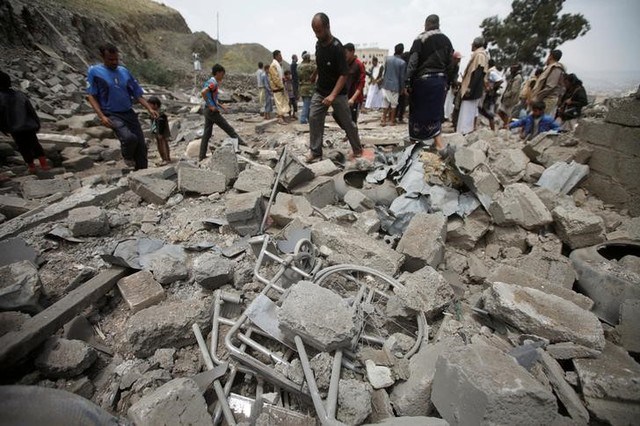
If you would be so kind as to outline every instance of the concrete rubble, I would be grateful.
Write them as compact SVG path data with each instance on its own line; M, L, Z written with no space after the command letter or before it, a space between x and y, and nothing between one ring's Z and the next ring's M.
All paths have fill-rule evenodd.
M575 132L541 135L526 143L505 129L493 133L483 124L465 138L445 123L443 138L454 149L447 159L405 142L406 126L380 128L378 111L363 113L358 124L369 157L347 162L348 147L337 124L327 118L325 160L307 166L301 161L308 148L308 128L291 123L283 127L257 118L258 106L254 100L241 100L227 117L248 145L236 146L216 130L206 160L197 162L203 110L189 88L171 90L145 85L146 92L162 97L173 133L171 165L155 166L160 154L149 144L150 168L136 172L125 166L112 131L102 127L79 96L84 76L56 58L44 59L56 76L41 74L32 66L11 77L31 96L44 124L39 136L52 169L28 175L10 138L0 135L0 364L6 383L70 390L115 415L138 424L232 424L234 420L289 424L539 424L634 423L640 414L639 303L637 284L640 261L640 240L637 131L640 101L632 98L608 102L606 118L582 118ZM250 76L229 76L242 97L229 87L229 100L249 99ZM606 278L606 292L588 290L591 276ZM150 142L149 119L143 111L140 120ZM84 326L66 324L82 315Z

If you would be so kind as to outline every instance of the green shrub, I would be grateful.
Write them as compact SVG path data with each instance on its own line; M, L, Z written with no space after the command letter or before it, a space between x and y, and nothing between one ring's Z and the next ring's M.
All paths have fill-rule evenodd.
M166 69L157 62L153 60L143 60L128 64L128 67L134 77L145 82L156 85L165 87L169 87L175 84L175 83L180 77L176 72Z

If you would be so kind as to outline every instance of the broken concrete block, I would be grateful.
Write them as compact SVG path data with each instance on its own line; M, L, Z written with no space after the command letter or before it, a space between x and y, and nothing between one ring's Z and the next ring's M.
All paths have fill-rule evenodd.
M431 398L440 415L451 424L524 424L528 425L551 424L556 417L558 409L555 396L543 386L512 357L493 347L483 344L471 344L440 356L437 360Z
M30 317L30 315L16 311L10 311L8 312L0 312L0 337L10 332L20 330L22 326Z
M349 346L356 332L356 328L353 311L339 295L327 289L306 281L300 281L288 290L281 307L276 310L280 327L291 339L297 335L301 337L303 341L321 351L331 351L337 348Z
M321 392L327 392L330 386L331 374L333 363L333 357L327 352L320 352L310 360L310 365L314 373L314 374L318 388Z
M580 345L570 342L561 342L547 345L546 351L552 358L562 360L568 360L576 358L596 358L600 355L600 351Z
M537 182L544 172L546 170L544 166L531 162L529 162L525 169L525 174L523 178L524 182L533 183Z
M588 409L596 419L611 424L635 424L640 413L640 365L623 349L607 341L606 346L599 357L595 359L574 359L573 363L578 376L584 398Z
M279 183L283 185L288 190L294 189L293 188L311 180L314 178L314 174L309 167L308 167L294 156L292 155L287 155L280 179Z
M395 381L392 376L391 369L385 366L378 366L371 360L366 360L365 362L367 378L373 389L381 389L386 388L393 385Z
M35 313L41 310L39 300L43 292L42 284L39 277L37 268L31 261L25 260L6 265L0 268L0 311L22 311L30 313Z
M538 186L546 188L554 192L566 195L585 177L589 174L589 166L577 163L573 161L569 164L562 162L556 163L544 171L537 182Z
M129 177L129 185L130 189L144 200L149 203L161 205L166 203L167 200L176 189L177 185L173 182L168 180L158 179L137 175Z
M434 417L412 416L408 416L406 417L392 417L387 419L380 422L376 422L376 426L444 426L449 426L449 423L445 420L440 418ZM368 424L365 426L373 426L373 424Z
M36 359L35 364L38 369L46 376L53 379L74 377L80 374L90 367L97 360L97 354L95 350L85 342L78 340L69 340L61 338L51 337L45 344L44 349Z
M358 220L355 212L349 209L341 208L334 205L328 205L319 210L319 212L322 216L323 219L333 222L346 223L354 223Z
M591 246L599 243L605 241L605 227L603 219L599 216L582 209L576 207L572 208L566 208L562 206L558 206L552 212L559 238L572 249L576 249Z
M373 209L375 207L375 203L360 191L353 189L348 191L344 196L344 202L353 210L361 213L365 211Z
M500 191L501 187L499 180L492 171L486 164L481 164L474 169L470 174L461 176L464 182L476 196L484 208L488 210L492 202L493 196Z
M130 407L127 413L130 419L138 426L173 425L214 425L211 416L207 410L207 403L196 382L189 378L177 378L163 385L150 394L146 395Z
M38 207L39 205L37 202L26 200L20 197L8 195L0 195L0 214L3 214L7 219L11 219L27 212Z
M524 176L526 171L526 167L530 160L520 149L507 149L505 150L500 150L497 157L492 165L492 169L497 176L500 182L504 185L515 183L522 179Z
M296 195L300 195L304 197L315 207L322 208L329 204L333 204L336 200L335 185L333 178L328 176L320 176L311 180L296 187L291 190L292 194Z
M533 191L526 184L517 183L506 186L503 193L497 194L494 198L489 211L497 225L506 225L515 224L530 230L549 224L553 221L551 214Z
M379 231L381 224L381 222L377 213L375 210L368 210L357 215L357 219L355 223L354 222L354 227L368 234L373 234Z
M207 253L201 255L194 260L193 265L193 275L197 283L209 290L215 290L227 284L232 283L234 276L235 266L235 262L215 253Z
M491 223L491 217L482 209L478 209L465 218L450 218L447 224L447 231L446 240L447 246L467 250L472 250L480 239L489 231Z
M262 196L261 192L249 192L251 193L229 195L226 200L226 208L225 210L226 218L230 226L241 236L253 235L258 232L264 215L264 210Z
M406 256L404 267L408 272L416 271L427 265L435 268L444 260L444 249L446 238L447 228L447 219L442 213L438 212L433 214L419 213L413 217L398 244L396 250Z
M269 213L275 224L282 227L285 226L293 220L297 218L302 218L311 216L313 213L313 208L307 199L301 196L297 196L282 192L279 192L276 197L275 202L271 208Z
M237 190L241 192L260 192L262 196L269 197L271 193L275 174L272 169L265 167L261 167L249 166L239 174L233 186Z
M153 355L156 349L170 347L179 348L190 345L196 342L192 329L192 324L196 321L205 335L211 326L212 303L207 297L202 299L194 299L182 302L173 302L150 307L142 310L131 316L127 322L124 338L133 354L139 357L145 358Z
M333 176L339 173L340 169L329 159L327 159L311 164L307 166L313 173L315 177L322 176Z
M338 406L336 416L337 420L346 424L353 425L361 424L367 418L371 412L371 396L373 391L369 384L353 379L342 379L339 381L338 400Z
M93 159L89 156L85 155L79 155L67 159L62 162L62 166L68 171L78 172L80 171L87 170L93 167L94 163Z
M382 272L393 276L398 272L404 260L404 256L381 242L355 229L344 227L333 223L322 222L312 225L312 239L317 246L325 246L332 251L328 259L330 264L338 264L347 263L370 267Z
M640 353L640 327L637 326L640 324L640 299L626 299L620 306L620 319L619 324L616 329L620 336L620 343L627 351L635 353Z
M101 208L94 206L88 206L86 207L80 207L69 211L67 220L69 228L75 237L92 236L103 236L109 233L109 226L107 214Z
M178 168L178 190L187 193L196 193L202 195L209 195L215 193L223 193L226 189L226 177L222 174L216 171L197 168L193 167L183 166Z
M560 297L543 293L539 290L501 283L493 283L491 287L486 290L483 295L485 309L498 318L512 325L525 333L533 334L548 339L551 343L564 342L574 342L600 351L604 346L604 333L601 323L595 315Z
M220 173L226 177L226 185L228 186L236 180L240 171L237 156L232 146L224 146L216 149L213 153L209 161L208 166L209 169Z
M636 95L636 98L631 97L617 98L613 99L608 110L605 120L608 123L613 123L628 127L640 127L640 104Z
M119 290L123 298L129 307L133 312L137 312L148 307L155 305L164 299L165 295L162 286L154 279L152 274L148 271L143 270L135 273L127 277L120 279L117 284Z
M71 185L68 180L60 179L44 179L42 180L27 180L22 183L22 190L24 198L32 199L43 198L58 193L66 194L71 192Z
M576 279L576 274L570 260L566 257L557 253L541 250L534 247L528 255L512 259L505 260L504 262L524 270L548 281L554 285L560 286L571 290Z
M81 148L86 146L88 139L86 136L82 136L65 134L51 134L37 133L38 139L41 143L47 143L54 144L59 151L61 151L68 147L77 147Z
M390 400L389 395L384 389L381 389L372 391L371 412L366 421L367 424L371 424L380 423L387 419L393 420L395 416Z
M480 150L469 148L471 147L462 147L455 151L454 158L456 166L462 170L469 172L474 170L478 165L483 164L486 160L486 156L484 152Z
M160 251L154 253L148 263L147 267L152 273L154 278L162 285L167 285L179 280L187 279L189 275L186 265L186 255L183 251L180 256L176 253L162 252L162 248Z
M394 288L394 292L400 299L405 307L418 312L424 312L428 318L433 318L440 315L446 306L453 301L454 293L447 280L429 265L415 272L411 273L406 272L401 275L399 279L404 285L401 287Z

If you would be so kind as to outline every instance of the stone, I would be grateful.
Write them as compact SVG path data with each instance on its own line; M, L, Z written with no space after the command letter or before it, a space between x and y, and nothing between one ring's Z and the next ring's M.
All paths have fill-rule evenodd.
M558 206L552 212L555 223L556 230L560 239L572 249L576 249L591 246L603 242L605 238L606 231L604 222L601 217L586 210L575 207L573 208L566 208L562 206Z
M499 193L501 186L499 180L489 167L485 164L481 164L474 169L469 175L461 176L464 182L476 196L485 209L489 209L495 194Z
M165 204L168 199L176 189L177 187L176 183L168 180L152 178L150 177L137 175L137 176L129 177L129 185L130 189L148 203L161 205Z
M605 118L605 122L617 124L628 127L640 127L640 103L638 100L631 97L622 98L612 99L608 112Z
M552 283L536 274L514 266L503 264L492 270L488 278L489 282L499 282L531 288L539 290L547 294L551 294L572 302L583 309L590 310L593 306L594 302L587 297L570 289Z
M434 318L440 316L445 308L453 301L454 295L453 290L445 278L441 275L433 268L427 265L423 268L415 272L411 273L405 272L400 276L399 281L404 284L402 287L394 287L394 292L402 302L405 307L417 312L424 312L428 318Z
M552 284L566 288L571 289L576 279L576 273L570 260L566 257L557 253L540 250L534 247L528 255L506 260L504 262L528 272L548 281Z
M570 342L562 342L558 343L547 345L546 350L549 355L555 359L564 360L568 360L576 358L595 358L600 355L600 351L580 345Z
M225 176L226 180L226 185L229 186L236 180L240 172L237 156L232 146L224 146L216 149L211 156L208 164L208 168Z
M277 310L280 329L293 340L294 335L300 336L304 342L321 351L331 351L340 347L348 347L356 332L356 325L354 321L354 313L345 300L330 290L306 281L300 281L289 288L281 305Z
M327 222L322 222L312 225L312 239L317 246L325 246L332 251L328 258L330 264L355 264L372 268L392 276L398 272L404 261L404 256L383 243L354 229Z
M77 147L82 148L87 145L88 138L84 136L65 134L53 134L37 133L38 140L42 143L54 144L56 148L60 151L68 147Z
M30 315L16 311L11 311L7 312L0 312L0 336L3 336L8 333L14 331L18 331L21 327L24 322L30 318Z
M4 215L7 219L11 219L20 215L28 212L38 207L39 203L32 201L24 199L20 197L8 195L0 195L0 214Z
M604 346L604 333L601 323L595 315L560 297L543 293L539 290L502 283L494 283L483 293L484 307L489 313L515 327L524 333L536 335L548 339L551 343L566 342L573 342L600 351Z
M433 380L436 370L436 362L439 356L449 348L457 344L452 340L446 340L431 344L422 344L418 352L410 359L409 366L409 375L408 379L395 385L391 393L390 398L394 408L398 416L426 416L433 412L434 408L431 402L431 396Z
M179 280L185 280L190 276L186 265L187 257L183 250L180 254L172 252L165 252L161 250L153 254L153 255L147 266L152 273L155 280L159 282L162 285L168 285Z
M30 261L26 260L15 262L0 268L0 311L23 311L29 313L35 313L40 311L39 299L43 294L43 287L39 276L37 267Z
M544 166L531 162L529 162L525 169L525 174L523 178L524 182L533 183L537 182L544 172L546 170Z
M97 360L97 354L95 350L85 342L78 340L69 340L61 338L51 337L45 344L44 349L36 359L35 362L36 367L47 377L55 379L62 378L71 378L79 375L91 366Z
M28 199L35 199L47 197L56 193L67 194L71 192L71 185L68 180L58 179L44 179L40 180L27 180L22 183L22 192L24 197Z
M272 169L265 167L260 167L250 166L241 172L235 182L233 187L240 192L260 192L263 197L269 197L272 191L272 188L274 181L275 174Z
M284 192L279 192L276 197L275 202L272 206L269 213L275 224L279 226L284 227L296 218L301 218L310 217L313 213L313 208L307 199L301 196L292 195Z
M361 424L371 413L371 400L372 390L370 385L354 379L340 379L339 383L338 398L338 404L336 416L337 420L346 424L353 425Z
M83 129L89 127L93 124L96 119L96 115L92 113L91 114L79 115L71 117L61 120L56 123L58 130L73 129ZM62 86L59 87L62 89Z
M327 392L329 388L333 363L333 357L327 352L320 352L310 360L310 364L313 371L318 389L322 392Z
M495 245L503 250L507 248L515 248L521 252L519 253L524 253L528 248L526 240L527 232L519 226L494 226L492 231L488 232L486 235L486 241L488 245Z
M284 161L285 161L280 178L279 183L283 185L288 190L290 190L313 179L314 177L314 172L296 157L292 155L287 155Z
M225 212L226 218L230 226L241 236L254 235L258 233L264 214L262 196L261 192L252 192L244 194L229 195L226 200Z
M628 255L621 258L618 262L619 265L628 270L636 274L640 275L640 257L632 255Z
M360 191L359 190L351 189L344 196L344 202L353 210L357 212L361 213L365 211L373 209L375 207L375 203L369 198Z
M334 203L336 199L335 184L333 178L328 176L319 176L292 189L291 188L291 193L295 195L300 195L306 198L314 207L321 208Z
M142 310L131 316L127 322L124 338L133 354L138 357L145 358L153 355L156 349L170 347L179 348L197 343L191 327L194 322L198 324L205 335L211 326L212 302L207 298L199 298L186 301L166 303L162 305L153 306Z
M486 156L484 152L480 150L469 148L471 147L462 147L455 151L454 158L456 166L464 171L470 172L474 170L478 165L483 164L486 160Z
M110 228L107 215L101 208L94 206L88 206L86 207L80 207L69 211L67 220L69 228L75 237L92 236L103 236L109 233Z
M143 270L121 279L117 283L118 288L123 298L129 307L133 312L137 312L141 310L159 303L164 299L165 295L162 286L154 279L152 274L148 271Z
M222 174L216 171L185 166L178 168L178 190L184 193L196 193L202 195L209 195L215 193L223 193L226 189L226 177Z
M447 246L465 250L472 250L484 235L489 231L491 223L491 217L482 209L478 209L465 218L450 218L447 223L447 231L446 240Z
M530 160L520 149L507 149L505 150L500 150L497 157L492 165L492 169L495 173L502 184L505 185L511 184L517 182L523 178L526 172L526 167Z
M174 360L176 355L176 349L172 348L161 348L156 350L152 357L149 358L149 365L151 369L158 367L166 370L171 371L174 364Z
M564 379L564 371L558 362L542 349L538 348L537 352L539 356L539 362L545 374L549 380L553 388L555 393L567 411L571 418L580 424L589 424L589 415L580 398L570 384Z
M86 155L79 155L67 159L62 162L62 166L68 171L77 172L85 170L92 168L94 164L94 160L90 156Z
M145 395L128 409L127 413L130 419L138 426L175 425L213 425L212 418L207 409L206 401L196 382L190 378L177 378L163 385L150 394Z
M392 417L387 419L380 422L376 422L376 426L449 426L449 423L445 420L435 417L411 416L405 417ZM373 426L372 424L365 426Z
M546 188L554 192L566 195L570 193L573 189L582 179L588 175L589 171L589 166L577 163L573 161L569 164L563 162L559 162L554 164L543 172L536 184L541 187Z
M385 366L378 366L371 360L366 360L365 363L367 379L373 388L374 389L381 389L386 388L392 386L395 382L392 376L391 369Z
M543 386L513 358L496 348L483 344L474 343L439 356L433 381L431 398L440 415L452 425L467 424L524 424L528 425L551 424L556 417L558 409L555 396Z
M526 229L533 230L548 224L552 222L553 220L549 211L536 195L526 184L519 183L515 183L505 187L504 192L496 195L488 211L498 225L509 225L513 224L521 226Z
M365 422L372 424L383 422L386 419L394 419L395 415L390 401L389 394L383 389L381 389L372 391L371 412Z
M204 288L210 290L215 290L225 285L233 282L235 267L235 262L215 253L207 253L199 256L194 260L192 270L196 282Z
M368 210L357 215L357 219L354 225L355 228L360 230L367 234L372 234L376 233L380 230L381 222L377 213L375 210Z
M583 395L588 409L595 418L610 424L635 424L640 413L640 365L623 349L609 342L608 341L600 356L595 359L574 359L573 364L578 375Z
M355 212L349 209L341 208L334 205L328 205L319 210L319 212L323 219L333 222L344 223L354 223L358 220Z
M444 248L446 239L447 227L447 218L441 213L435 213L431 214L423 213L418 213L413 217L398 244L396 250L406 256L404 267L409 272L416 271L427 265L436 268L444 259Z
M315 177L322 176L333 176L339 173L340 169L329 159L324 160L310 164L307 166L313 173Z
M640 324L640 299L626 299L620 306L620 320L616 330L620 336L620 343L627 351L635 353L640 353L640 327L637 326Z

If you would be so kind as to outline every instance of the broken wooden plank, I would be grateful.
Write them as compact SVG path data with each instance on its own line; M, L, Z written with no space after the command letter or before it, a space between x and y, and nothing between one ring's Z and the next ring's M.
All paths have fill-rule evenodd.
M106 270L71 292L65 297L43 311L24 322L20 330L7 333L0 338L0 370L6 371L17 364L49 337L87 307L109 292L115 285L119 279L129 274L130 270L118 267L113 267Z

